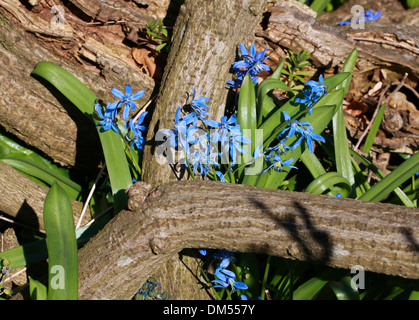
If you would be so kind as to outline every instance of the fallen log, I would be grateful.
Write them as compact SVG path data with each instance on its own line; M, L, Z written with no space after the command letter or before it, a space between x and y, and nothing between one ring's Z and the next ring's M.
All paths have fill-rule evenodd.
M155 188L143 182L137 183L129 190L129 211L123 211L106 225L101 232L79 251L79 299L129 299L147 278L156 274L162 265L184 248L222 248L233 251L262 253L270 255L319 263L335 267L348 269L359 264L364 270L415 279L419 279L419 209L304 193L257 188L248 186L204 181L183 181L161 185Z

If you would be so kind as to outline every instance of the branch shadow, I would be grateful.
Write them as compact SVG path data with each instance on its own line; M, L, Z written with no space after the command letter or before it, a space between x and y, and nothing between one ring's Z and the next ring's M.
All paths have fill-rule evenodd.
M309 209L305 208L301 203L294 201L293 204L297 210L298 215L293 215L289 214L286 219L280 219L272 210L259 200L252 198L250 200L257 208L261 209L280 227L284 229L297 245L298 249L302 252L304 261L321 264L329 264L333 250L333 247L329 235L324 231L316 227L311 220ZM309 244L309 240L315 242L315 244L321 248L321 254L313 253L311 249L312 245ZM302 228L310 233L310 238L308 241L306 236L301 235ZM296 219L301 219L303 223L299 223Z
M407 227L402 227L400 228L401 234L405 237L406 241L410 244L410 247L415 254L419 256L419 243L415 238L413 234L412 229Z

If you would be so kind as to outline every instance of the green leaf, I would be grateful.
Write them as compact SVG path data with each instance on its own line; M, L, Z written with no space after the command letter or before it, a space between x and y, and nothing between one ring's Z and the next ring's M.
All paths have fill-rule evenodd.
M312 9L317 13L317 17L319 17L323 11L324 11L331 0L314 0L310 7Z
M34 300L47 300L47 288L45 285L38 281L34 279L29 276L29 294L31 299Z
M10 266L11 270L26 266L33 263L44 260L48 257L46 244L46 240L44 238L43 240L39 240L28 243L0 253L0 260L6 259L10 262Z
M252 144L250 147L246 145L247 153L241 155L241 163L244 164L249 162L252 158L253 151L255 147L254 144L254 140L251 135L256 133L255 129L257 128L256 98L255 85L252 80L249 74L247 74L244 79L241 86L238 102L237 122L240 126L241 131L244 132L244 136L252 140ZM238 175L240 177L244 169L243 167L238 170Z
M156 47L156 51L159 51L164 48L167 44L168 43L163 43L161 44Z
M369 169L381 179L383 179L387 176L369 161L364 157L356 152L354 150L350 149L351 155L355 158L362 164L369 168ZM408 196L399 188L401 187L398 187L393 191L406 207L415 207L414 203L410 200ZM369 186L366 190L370 190Z
M330 281L336 280L342 275L344 271L337 269L329 269L317 274L315 277L311 278L299 286L293 293L293 300L310 300L314 299L324 286Z
M77 199L81 191L81 186L70 179L69 176L68 170L59 167L53 164L49 161L31 150L22 146L4 135L0 134L0 160L6 163L38 183L50 187L54 181L57 181L66 191L69 196L73 199Z
M267 94L275 89L279 89L284 90L292 95L292 90L284 83L280 80L274 79L269 78L264 80L258 85L256 90L257 96L257 108L258 126L260 126L263 120L276 106L272 99Z
M334 75L324 79L324 82L328 92L330 93L332 90L336 88L348 78L351 74L350 72L341 72L341 73Z
M317 157L314 153L310 153L309 150L305 150L303 154L301 155L301 159L304 164L310 172L312 174L313 178L316 178L326 173L326 172L321 163Z
M365 153L369 153L379 129L383 118L386 106L386 102L384 102L380 107L373 122L370 130L367 136L364 144L363 151Z
M256 110L256 102L255 85L252 80L249 74L247 74L244 79L241 86L238 102L237 121L241 129L249 129L253 130L256 129L256 117L257 119Z
M46 239L48 254L48 270L49 274L48 287L48 300L63 300L70 299L74 300L78 299L78 250L72 209L71 204L64 190L57 184L53 184L45 199L43 215L46 234Z
M338 281L333 281L328 284L333 291L336 296L337 300L360 300L360 297L358 292L356 288L354 289L351 284L352 278L348 276L347 276Z
M333 190L338 192L342 194L342 197L346 197L350 194L351 190L351 186L349 182L338 173L336 172L328 172L313 180L307 187L305 191L309 193L323 194L327 191L331 191Z
M380 201L387 196L398 187L400 187L406 180L411 178L415 173L419 171L419 151L412 156L412 157L405 161L388 175L383 179L376 184L358 199L360 200L369 201Z
M69 179L60 175L57 175L50 171L42 162L34 161L30 158L25 155L21 154L11 154L1 160L5 163L11 166L17 170L25 174L36 178L44 182L50 186L56 181L66 192L69 197L73 199L77 199L81 191L81 187Z
M125 189L129 188L132 184L132 179L128 163L125 154L123 143L120 136L112 130L103 131L100 127L98 130L99 136L104 154L112 190L115 200L115 213L127 207L128 198ZM95 111L94 105L99 100L94 93L70 73L59 66L52 63L43 61L38 63L32 73L32 74L42 78L51 84L57 89L83 113L97 125L99 121L97 117L94 117Z
M342 103L338 109L332 120L333 128L333 133L335 153L335 159L337 171L354 187L350 196L351 198L355 198L355 180L351 160L346 131L346 126L343 111ZM349 89L353 71L357 58L357 49L355 48L348 57L344 63L342 69L342 74L349 74L336 88L342 89L345 96Z
M273 73L270 77L270 79L274 79L279 80L282 72L283 70L284 65L286 61L286 58L283 58L282 60Z

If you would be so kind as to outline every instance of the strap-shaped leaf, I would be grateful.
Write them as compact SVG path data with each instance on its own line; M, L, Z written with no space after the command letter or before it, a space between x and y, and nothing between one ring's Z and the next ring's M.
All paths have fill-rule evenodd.
M334 190L342 194L343 197L347 197L351 191L351 187L350 183L337 172L328 172L313 180L307 187L305 191L311 193L322 194L330 190Z
M335 153L335 158L337 170L343 177L349 181L352 186L355 185L354 173L353 173L346 131L346 127L343 112L343 105L341 104L338 109L332 120L333 128L333 133ZM348 74L347 78L336 87L342 89L344 96L348 93L353 71L357 58L357 49L355 48L347 58L343 65L342 70L343 73ZM350 196L355 199L355 188L353 187L353 191Z
M406 160L399 166L383 179L380 181L360 197L359 200L372 201L380 201L390 194L394 190L402 185L406 180L411 178L415 173L419 171L419 151L413 155L413 156Z
M125 154L123 143L120 136L112 130L103 131L101 128L98 128L99 135L106 163L112 190L115 201L115 211L117 212L125 208L127 204L127 194L123 191L132 185L132 179L128 163ZM98 99L94 93L85 85L66 70L55 64L43 61L37 64L32 74L40 77L47 81L57 89L83 113L97 125L98 119L94 116L94 105Z
M78 250L72 209L70 201L64 190L58 184L54 183L50 189L45 199L44 204L43 216L46 234L46 239L48 254L48 267L49 271L48 292L48 300L78 299Z

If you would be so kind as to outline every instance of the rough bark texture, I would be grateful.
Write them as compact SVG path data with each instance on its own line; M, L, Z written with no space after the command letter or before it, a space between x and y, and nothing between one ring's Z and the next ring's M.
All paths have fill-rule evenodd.
M275 6L271 7L268 14L268 22L266 29L258 31L257 35L264 37L275 45L279 45L297 52L307 49L311 54L311 59L316 66L330 68L341 65L355 46L359 50L357 67L364 72L379 67L390 67L401 73L407 72L416 79L419 77L419 39L414 25L401 24L390 26L381 24L382 19L365 24L365 29L353 29L349 26L343 27L338 27L318 21L312 16L297 9L291 2L277 1ZM337 24L336 18L335 18L333 23ZM393 14L387 11L388 16ZM350 7L347 11L350 15Z
M4 129L30 146L49 156L53 160L65 166L77 166L80 171L88 172L95 168L101 157L101 150L99 140L94 126L72 105L63 98L57 101L58 94L53 91L54 95L42 84L30 75L36 64L41 61L50 61L58 64L70 72L85 84L103 100L113 101L116 99L109 93L112 87L120 88L126 83L130 83L133 88L146 89L145 100L150 96L154 86L153 80L131 66L120 56L109 48L90 37L84 38L77 53L79 58L87 59L99 67L76 65L70 62L65 57L52 53L33 36L19 29L7 17L0 13L0 61L2 65L0 72L0 123ZM34 27L23 19L23 28L31 31ZM6 7L2 0L0 6L13 12L18 9L12 6ZM56 39L62 39L57 32ZM38 26L37 31L42 28Z
M371 271L415 279L419 279L419 210L411 208L303 193L264 189L246 186L210 182L189 181L169 183L154 188L144 183L137 183L129 191L129 211L122 212L79 252L79 294L81 299L128 299L138 290L138 284L155 274L157 268L184 248L222 248L232 251L264 253L277 256L314 262L349 269L355 265L360 265ZM93 251L95 259L91 259ZM118 277L114 276L118 269Z
M8 165L0 161L0 171L1 191L2 201L0 201L0 211L14 218L18 222L22 223L27 226L44 231L43 214L43 209L44 201L49 189L34 182ZM78 222L83 206L81 202L70 200L73 209L75 224ZM88 208L82 221L82 225L86 224L91 219L90 211Z
M129 299L150 274L156 276L173 298L184 299L209 297L180 261L178 252L187 247L202 247L257 252L345 267L361 264L368 270L417 279L418 251L418 212L414 209L317 196L256 189L244 186L183 182L175 185L164 185L154 190L138 185L130 190L132 210L123 212L80 251L80 298ZM124 45L125 37L111 25L124 21L126 39L135 43L138 36L136 27L145 25L147 17L140 13L144 9L121 0L58 1L78 17L66 13L67 23L63 30L51 29L49 8L43 8L48 14L41 19L17 1L0 0L0 83L0 125L9 133L61 164L87 172L92 171L101 156L99 143L93 126L72 106L29 76L37 62L46 60L58 63L77 77L104 100L113 100L109 89L129 83L135 88L146 90L145 101L154 89L154 81L142 73L131 57L131 48ZM157 100L147 140L153 144L156 130L172 127L176 107L184 104L193 87L199 96L211 98L212 118L219 118L222 113L227 92L223 87L239 41L249 44L262 13L264 1L220 1L186 1L175 26L171 53ZM385 66L392 67L417 75L417 36L400 29L370 29L368 34L346 35L352 31L328 26L312 19L309 10L298 11L289 8L289 1L278 1L259 28L259 42L296 51L306 48L313 49L312 58L318 66L329 67L339 66L354 46L360 47L359 71ZM3 168L1 190L7 196L2 198L0 210L29 223L32 218L19 217L28 203L31 208L27 212L32 217L35 210L38 222L44 191ZM147 145L144 165L145 179L155 185L175 178L168 166L163 167L155 162L153 145ZM168 19L164 10L174 3L167 0L133 1L148 6L158 17ZM191 267L194 262L190 257L182 257ZM355 39L370 38L379 42ZM46 4L41 1L35 9ZM98 21L102 24L97 27L92 26Z
M156 185L176 178L168 164L161 165L155 159L156 152L155 135L158 130L172 128L174 115L178 106L183 106L194 88L197 93L197 97L204 96L210 99L211 113L211 119L220 119L223 114L228 91L225 87L226 81L231 78L229 71L236 55L237 46L241 42L247 44L254 39L254 33L257 26L260 22L266 1L262 0L252 1L243 0L239 1L227 1L223 0L209 1L192 1L186 0L181 9L175 25L172 40L172 45L153 115L149 128L147 139L149 144L145 149L143 165L144 181Z

